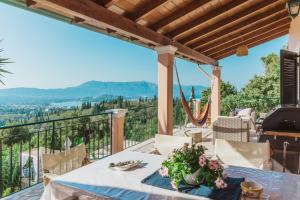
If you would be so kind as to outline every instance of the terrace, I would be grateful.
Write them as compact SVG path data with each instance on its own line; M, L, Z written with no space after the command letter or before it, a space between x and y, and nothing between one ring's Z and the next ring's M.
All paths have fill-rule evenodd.
M285 35L289 34L288 54L282 56L282 67L291 66L297 69L299 47L300 41L300 18L291 19L287 7L287 0L211 0L199 1L159 0L155 1L105 0L83 0L79 1L57 0L8 0L3 2L60 20L104 34L119 38L157 51L158 75L158 98L157 107L145 108L151 110L152 116L146 116L142 110L132 110L116 109L93 115L47 121L39 123L20 125L19 128L29 127L29 133L0 138L0 167L5 161L9 168L0 170L0 196L5 196L3 184L11 185L13 194L4 199L15 199L20 198L39 199L44 189L41 184L43 177L40 155L44 153L53 154L65 151L69 146L69 139L73 146L85 142L89 154L89 158L94 160L115 158L113 156L130 151L148 154L155 150L154 134L186 137L185 131L202 132L202 140L196 142L208 147L208 154L213 155L215 150L215 135L217 123L220 119L220 102L221 68L218 61L234 54L241 48L248 49ZM207 128L190 128L182 129L173 121L173 67L175 56L195 63L211 65L212 72L211 102L209 117L211 124L207 123ZM282 82L281 104L297 104L299 96L298 77L295 72L287 75L288 87ZM279 195L269 199L295 199L297 194L295 190L285 193L281 187ZM247 143L256 143L263 132L257 132L254 128L254 134L247 136ZM290 163L281 163L273 159L273 170L279 171ZM293 117L293 114L286 114L279 109L277 119ZM295 175L285 175L279 174L299 184L299 177ZM284 132L284 136L296 135L293 139L297 142L298 135L294 129L292 134ZM138 133L143 130L147 132L147 137L141 138ZM14 173L18 173L17 179L18 185L11 184L17 181L12 179ZM0 131L10 131L13 127L3 127ZM16 161L19 167L15 170L12 166ZM169 195L177 197L177 193L165 192ZM251 125L249 119L246 124L249 131ZM233 128L226 124L225 129ZM23 171L26 164L28 170ZM267 173L265 170L256 172ZM267 191L271 188L266 184ZM272 131L269 125L268 133ZM281 135L271 135L275 138ZM102 162L99 161L90 165Z

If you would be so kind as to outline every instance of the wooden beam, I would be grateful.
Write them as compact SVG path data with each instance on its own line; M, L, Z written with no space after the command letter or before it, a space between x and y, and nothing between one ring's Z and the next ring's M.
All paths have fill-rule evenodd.
M232 38L231 37L229 41L224 40L224 42L219 44L220 45L213 46L209 46L211 47L206 50L201 52L207 55L209 55L213 53L216 53L224 49L228 48L237 44L244 40L245 41L246 41L252 38L256 37L265 33L270 33L278 31L278 28L280 31L282 27L290 26L290 18L288 17L276 23L267 25L259 29L255 29L253 30L255 31L244 34L239 35L241 36L235 37L232 41Z
M145 3L140 6L131 14L130 14L126 16L136 22L138 21L145 16L153 11L158 7L162 5L168 1L169 0L156 0L154 1L150 0L149 2Z
M237 43L237 45L227 49L221 52L214 54L212 54L213 57L219 59L219 58L231 54L229 53L234 54L236 51L237 47L242 44L243 44L247 45L249 49L252 47L258 45L256 44L261 44L267 41L269 41L273 39L275 39L279 37L288 33L289 29L288 27L284 27L286 28L282 28L282 30L275 33L266 33L257 37L239 44L239 45Z
M214 31L222 28L225 26L227 26L234 22L239 20L242 18L253 15L256 12L267 7L268 7L274 3L278 4L278 1L276 0L264 0L262 3L256 4L253 6L236 14L214 24L210 26L197 31L179 40L180 43L186 44L190 44L194 42L199 38L210 34ZM285 4L282 4L281 2L281 7L282 5L285 9ZM272 7L271 11L273 9Z
M109 7L114 4L118 2L120 0L95 0L95 1L100 3L100 5L101 5L108 8Z
M284 5L279 5L279 6L250 18L240 22L233 26L221 31L219 31L213 34L209 35L204 35L207 33L206 30L202 31L203 35L201 38L198 39L192 44L188 46L194 49L197 48L197 47L207 43L212 42L227 35L244 29L252 25L253 24L269 19L274 16L277 15L281 17L285 16L289 16L288 15L287 11Z
M167 45L171 45L177 48L177 53L199 63L204 63L216 66L219 65L217 61L202 54L165 36L154 31L148 28L138 24L127 18L119 15L101 6L90 0L73 1L67 0L36 0L40 5L53 12L67 13L68 15L75 16L85 19L86 23L91 21L96 22L107 28L110 28L130 37L134 37L140 39L145 43L149 42L155 44L156 46Z
M262 40L249 45L248 46L249 49L253 47L257 46L270 41L276 39L285 35L289 33L289 31L285 31L281 33L278 33ZM230 51L223 55L221 55L215 58L215 59L219 60L230 56L236 53L236 51L234 50L232 51Z
M227 43L243 35L248 34L267 26L281 22L284 23L284 22L288 23L291 21L287 14L288 13L280 13L280 14L273 17L272 16L267 18L267 20L263 19L257 23L247 23L247 24L246 28L241 30L242 31L232 31L233 33L230 32L227 36L225 33L225 37L223 36L224 37L221 36L212 42L208 41L208 42L203 44L203 43L198 46L191 45L190 47L195 49L201 52L204 52L211 49Z
M149 26L148 27L156 31L157 31L163 27L168 25L169 24L186 15L194 11L202 6L207 3L211 1L212 0L203 0L201 1L193 1L190 3L189 3L183 7L176 10L169 15L164 17L164 18L153 24Z

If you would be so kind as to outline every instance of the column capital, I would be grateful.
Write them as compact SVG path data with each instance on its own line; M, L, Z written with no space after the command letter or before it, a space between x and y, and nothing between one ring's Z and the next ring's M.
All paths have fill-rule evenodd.
M127 113L127 109L109 109L111 110L106 110L106 112L111 113L112 113L112 117L114 118L118 118L125 117L126 113Z
M175 54L175 52L176 52L178 48L175 47L171 45L166 45L164 46L159 46L155 47L155 51L156 50L158 54L164 54L168 53L169 54Z
M222 67L220 66L212 66L212 70L221 70Z

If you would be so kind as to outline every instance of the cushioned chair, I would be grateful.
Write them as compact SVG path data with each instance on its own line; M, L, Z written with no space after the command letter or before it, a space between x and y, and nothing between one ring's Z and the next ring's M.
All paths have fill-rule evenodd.
M216 139L215 144L215 154L225 165L229 165L245 167L251 168L271 170L272 166L270 156L270 143L249 143L232 141L228 141L221 139Z
M190 145L192 145L192 137L178 136L173 136L160 134L156 134L155 137L155 143L154 145L157 153L163 155L169 155L175 149L181 148L186 143Z
M217 139L223 139L231 141L249 142L250 133L249 120L250 119L246 119L237 117L231 117L219 116L217 120L213 122L213 142L215 143L216 138Z
M81 144L63 152L58 153L54 154L43 154L42 157L44 176L44 185L46 185L55 177L63 174L78 168L88 163L86 148L84 144Z

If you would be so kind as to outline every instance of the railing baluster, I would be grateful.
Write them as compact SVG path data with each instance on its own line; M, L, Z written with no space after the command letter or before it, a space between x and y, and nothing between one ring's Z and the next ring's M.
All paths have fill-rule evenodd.
M94 127L96 123L97 122L92 123L95 124L93 126L93 132L92 130L93 134L93 154L92 154L95 160L96 155L95 157L96 151L95 153L96 149L95 151L96 142L95 139L96 141L95 135L96 137L95 131L97 130L94 130L95 127Z
M98 160L100 157L100 125L98 120L97 125L97 131L98 135L97 133L98 137L97 146L98 156Z
M28 160L29 162L29 188L31 185L31 172L32 174L31 169L31 142L32 136L30 132L29 145L29 156Z
M55 144L54 145L55 139L55 121L53 121L52 124L52 129L53 127L52 134L52 148L51 146L52 150L53 155L54 154ZM50 151L51 153L51 148Z
M91 155L91 127L90 122L89 120L88 127L88 132L86 133L88 133L87 137L88 147L89 151L88 149L88 154Z
M12 190L13 186L13 158L12 154L13 150L13 146L12 145L14 144L10 144L10 148L9 153L10 157L9 161L10 159L9 170L10 168L9 172L10 176L9 174L10 178L10 186Z
M104 127L102 123L102 130L101 128L102 136L102 157L104 157L104 143L105 138L105 134L104 130L105 132Z
M48 133L48 129L45 130L45 136L44 134L45 138L45 139L44 143L46 144L44 144L45 146L45 154L47 154L47 141Z
M111 112L110 117L110 155L112 155L112 125L113 115Z
M59 131L60 143L59 141L60 147L60 153L62 150L62 128L60 127Z
M38 131L37 134L37 182L39 182L40 178L40 142L39 144L40 140L40 131Z
M19 188L22 189L22 165L23 167L22 162L22 140L20 140L20 145L19 158L20 162L19 165L19 174L20 172L19 181Z
M66 136L65 140L66 146L70 144L67 144L68 138L68 126L67 124L65 131L66 129ZM64 150L66 150L65 148Z

